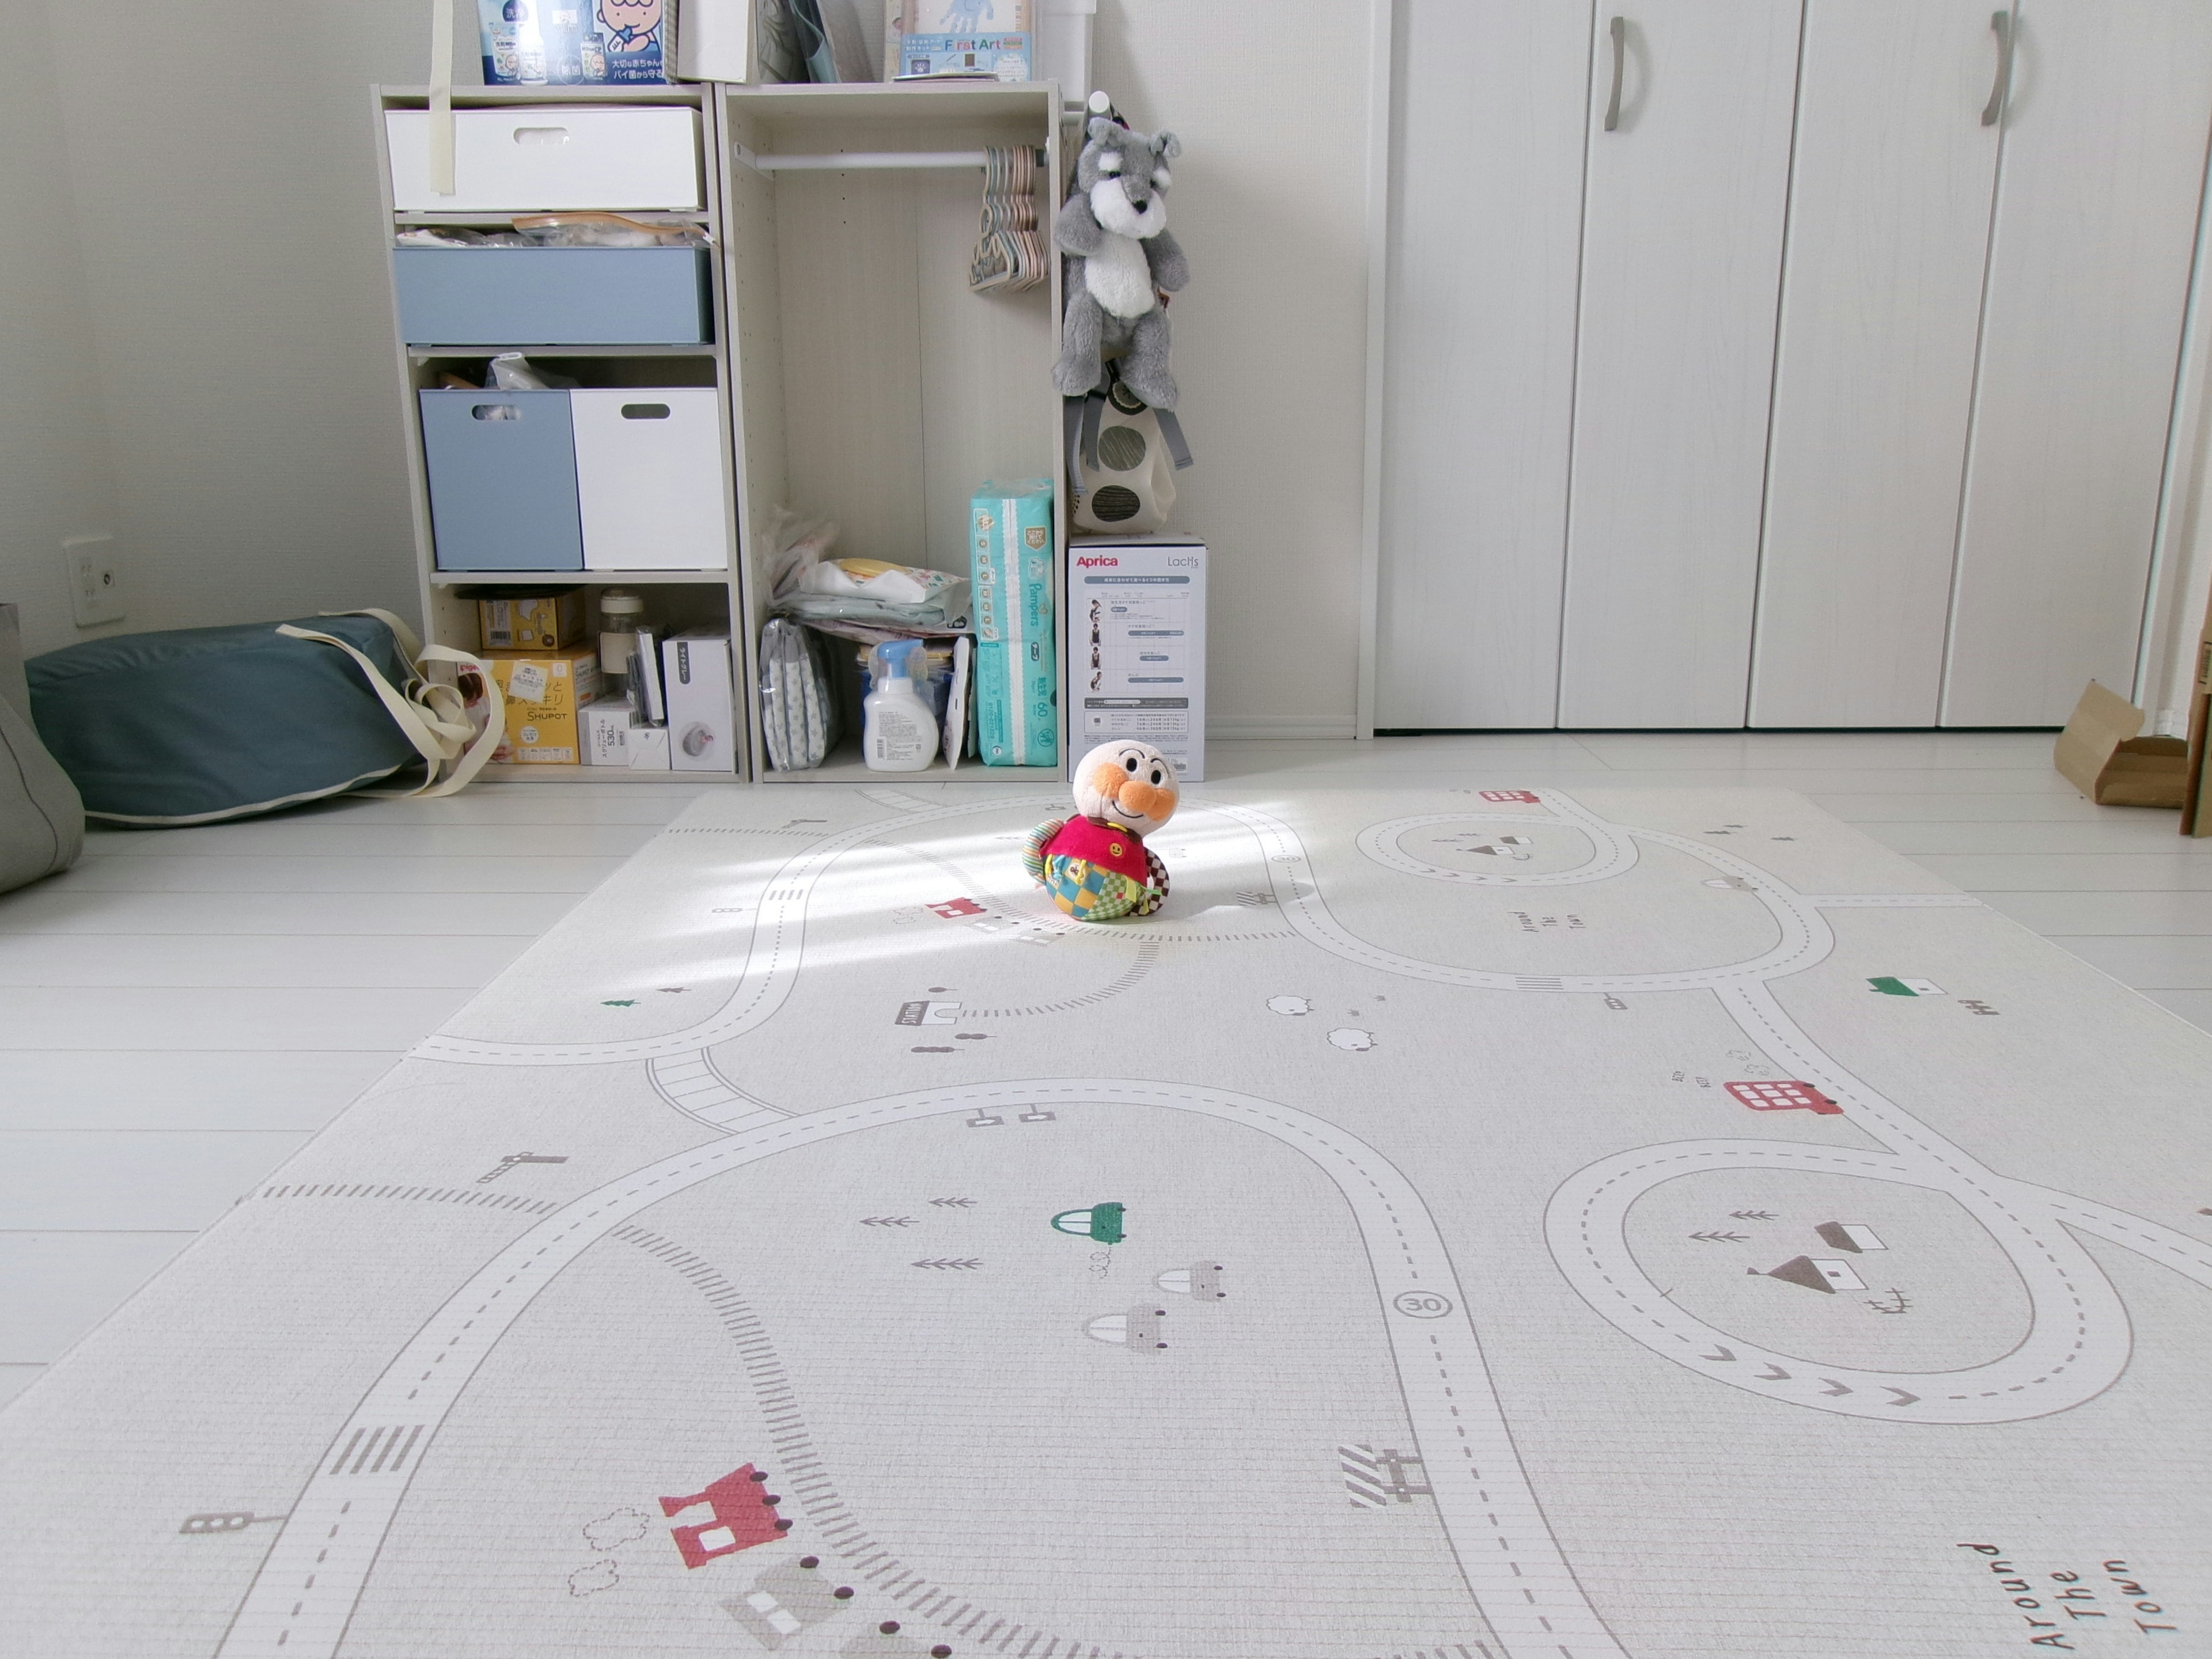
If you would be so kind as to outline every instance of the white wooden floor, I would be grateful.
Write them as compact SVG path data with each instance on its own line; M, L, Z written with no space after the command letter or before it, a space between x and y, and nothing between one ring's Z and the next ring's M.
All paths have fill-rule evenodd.
M468 998L699 793L698 786L504 783L434 803L349 801L256 822L184 830L96 834L76 870L0 902L0 1400L19 1389ZM2049 769L2049 734L1543 734L1334 743L1217 743L1209 757L1214 781L1284 789L1422 785L1759 786L1792 788L2196 1023L2212 1030L2212 842L2180 840L2173 813L2093 807Z

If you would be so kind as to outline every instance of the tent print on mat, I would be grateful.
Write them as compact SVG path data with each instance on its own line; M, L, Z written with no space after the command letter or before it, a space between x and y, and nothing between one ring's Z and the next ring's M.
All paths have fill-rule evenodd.
M1940 997L1945 994L1941 987L1926 979L1883 975L1869 978L1867 982L1873 991L1887 995L1907 997Z
M1764 1276L1832 1295L1838 1290L1864 1290L1864 1281L1844 1261L1819 1259L1800 1255L1771 1270L1746 1269L1747 1275Z

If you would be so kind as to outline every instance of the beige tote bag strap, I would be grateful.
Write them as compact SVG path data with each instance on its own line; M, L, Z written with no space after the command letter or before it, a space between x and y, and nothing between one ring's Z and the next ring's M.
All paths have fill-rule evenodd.
M392 632L405 658L412 664L420 660L424 654L422 644L409 625L395 613L377 607L363 607L355 610L317 613L327 617L350 616L367 616L383 622Z
M485 685L489 718L482 734L474 733L456 687L422 684L418 702L390 684L374 662L349 641L326 633L283 623L276 630L280 635L326 644L339 649L356 664L389 714L427 764L424 783L412 789L362 791L365 794L386 798L435 797L453 793L474 780L499 744L504 731L503 700L488 664L447 647L416 647L416 660L451 661L475 668ZM383 616L404 646L413 640L411 632L386 614ZM450 763L455 769L441 778L441 771Z
M414 792L439 796L456 793L475 780L501 744L505 735L504 696L488 662L457 648L434 644L423 647L416 660L449 662L474 671L485 691L487 722L459 759L453 773L434 788ZM465 728L470 726L464 699L458 688L434 681L426 683L422 694L426 703L450 719L457 719Z
M378 607L362 607L350 611L319 613L325 615L362 615L381 621L392 630L410 664L418 671L416 683L409 687L409 696L438 718L455 724L468 722L465 700L457 688L429 678L421 669L427 661L447 662L473 669L485 688L490 717L483 732L462 757L453 775L433 789L428 780L421 790L394 793L446 794L457 792L477 776L499 745L504 728L503 696L488 665L482 659L452 647L422 645L410 626L396 614Z

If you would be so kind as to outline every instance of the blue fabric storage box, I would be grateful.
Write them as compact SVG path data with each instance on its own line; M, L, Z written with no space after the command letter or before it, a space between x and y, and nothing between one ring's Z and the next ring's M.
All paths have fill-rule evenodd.
M567 391L485 391L424 390L419 393L436 564L441 571L581 570L583 547L569 398Z
M709 250L687 247L608 248L400 248L394 249L395 282L402 336L409 345L529 345L702 343L711 341Z

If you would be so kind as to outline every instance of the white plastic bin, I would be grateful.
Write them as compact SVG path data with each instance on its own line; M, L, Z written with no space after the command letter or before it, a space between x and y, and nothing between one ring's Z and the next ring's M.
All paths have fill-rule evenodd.
M466 109L454 112L455 194L444 196L432 190L428 167L429 113L422 110L389 110L386 114L394 204L400 211L511 213L565 209L697 210L702 204L698 111L686 107L563 107Z
M725 569L729 559L722 506L726 454L719 419L719 392L713 387L580 389L569 393L585 565L588 569Z

